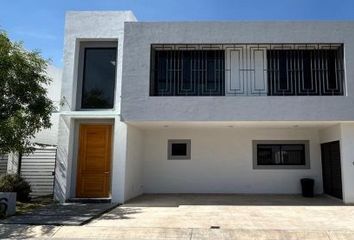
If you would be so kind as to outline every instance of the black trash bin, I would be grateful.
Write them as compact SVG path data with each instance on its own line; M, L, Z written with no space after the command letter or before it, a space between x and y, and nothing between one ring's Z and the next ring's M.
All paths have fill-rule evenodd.
M303 178L302 180L301 178L302 195L304 197L314 197L314 179L308 178Z

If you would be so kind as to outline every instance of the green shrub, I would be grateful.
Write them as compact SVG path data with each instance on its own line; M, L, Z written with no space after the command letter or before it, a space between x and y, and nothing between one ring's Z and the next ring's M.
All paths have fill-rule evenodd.
M20 176L16 174L6 174L1 176L0 177L0 192L16 192L17 194L17 201L23 202L27 202L31 200L29 195L31 191L31 188L29 183L24 179Z

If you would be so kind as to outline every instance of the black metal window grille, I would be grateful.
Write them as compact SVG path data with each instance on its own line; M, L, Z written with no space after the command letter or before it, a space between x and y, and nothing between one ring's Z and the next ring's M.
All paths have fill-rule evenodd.
M259 96L286 96L345 95L343 44L338 43L298 44L265 44L151 44L150 92L150 96Z
M257 165L306 165L305 158L305 144L257 144Z
M150 95L155 96L221 96L225 95L225 65L225 57L224 50L153 50L152 55L151 84Z
M344 77L342 48L337 49L331 49L295 50L267 50L268 91L268 95L275 96L310 95L344 95L344 86L343 88Z

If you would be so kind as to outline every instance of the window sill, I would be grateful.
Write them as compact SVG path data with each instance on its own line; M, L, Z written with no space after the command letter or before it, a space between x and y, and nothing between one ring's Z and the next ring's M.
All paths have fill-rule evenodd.
M257 170L297 170L310 169L310 166L304 165L271 165L257 165L252 167L254 168L252 169Z
M120 115L119 111L113 110L104 110L106 111L98 110L94 110L92 111L63 111L59 112L61 116L66 116L78 118L89 118L87 117L94 118L110 118L120 116Z

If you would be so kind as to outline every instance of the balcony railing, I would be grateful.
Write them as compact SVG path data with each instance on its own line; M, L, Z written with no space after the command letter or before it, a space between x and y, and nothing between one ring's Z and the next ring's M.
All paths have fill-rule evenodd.
M330 95L344 95L344 81L343 48L342 44L239 44L207 45L152 45L151 58L150 96L281 96Z

